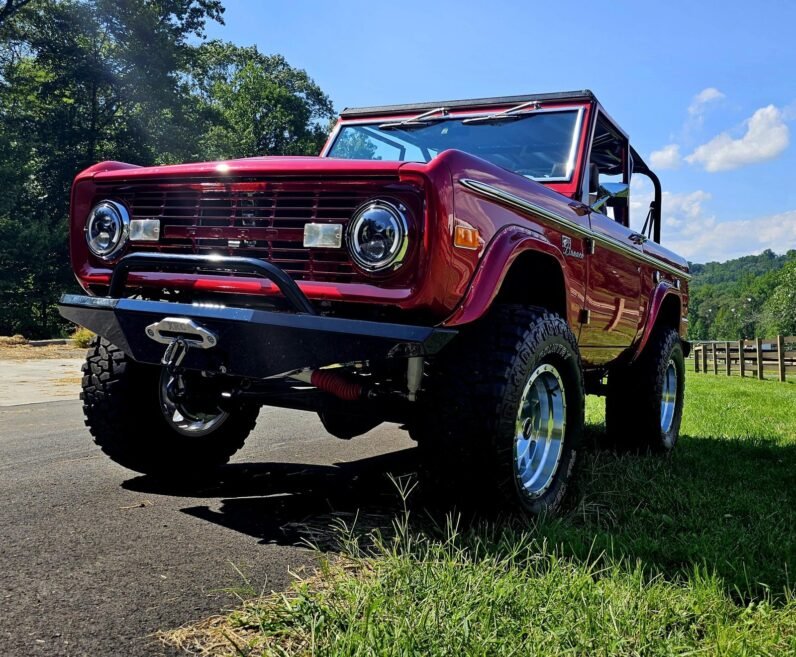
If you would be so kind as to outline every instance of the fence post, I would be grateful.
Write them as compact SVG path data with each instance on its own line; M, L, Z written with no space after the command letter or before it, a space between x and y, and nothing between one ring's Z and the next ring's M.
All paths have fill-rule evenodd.
M758 337L756 340L756 349L757 371L757 377L759 380L763 380L763 369L762 346L762 339Z
M718 342L711 342L711 346L713 361L713 371L714 375L718 375L718 369L717 346Z
M779 382L786 382L785 360L785 356L784 339L782 335L778 335L777 338L778 362L779 378Z
M727 376L731 376L731 361L730 342L725 342L725 367Z
M739 361L740 377L745 377L745 340L739 340Z
M698 345L694 344L692 346L692 351L694 359L694 372L697 373L700 371L700 364L699 362L700 356L698 348Z
M702 346L702 371L703 373L707 373L707 343L703 343Z

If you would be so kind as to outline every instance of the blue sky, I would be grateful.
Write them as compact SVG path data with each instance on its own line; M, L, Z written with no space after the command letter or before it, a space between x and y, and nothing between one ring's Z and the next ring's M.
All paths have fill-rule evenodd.
M208 36L284 55L292 65L306 70L332 99L337 107L591 88L609 112L625 128L638 151L656 168L665 186L663 242L695 261L721 260L770 248L780 253L796 247L796 39L796 1L779 1L603 2L505 2L443 1L427 2L226 0L225 26L209 25ZM637 203L647 190L640 187L633 189Z

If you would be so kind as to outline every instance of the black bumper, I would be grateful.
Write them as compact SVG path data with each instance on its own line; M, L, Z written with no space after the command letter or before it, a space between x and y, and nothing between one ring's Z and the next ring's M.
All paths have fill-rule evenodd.
M60 299L59 312L67 319L91 330L115 344L138 362L159 364L167 347L147 336L147 327L168 318L188 319L214 335L213 348L189 350L181 365L187 369L205 370L252 378L263 378L304 368L315 368L340 363L434 355L456 335L456 331L429 327L325 317L315 314L312 305L293 281L277 268L261 261L237 258L208 258L201 256L173 256L157 254L134 254L122 259L116 269L110 291L119 294L124 285L117 280L133 269L178 269L243 271L265 275L276 283L298 312L292 313L121 298L65 295Z

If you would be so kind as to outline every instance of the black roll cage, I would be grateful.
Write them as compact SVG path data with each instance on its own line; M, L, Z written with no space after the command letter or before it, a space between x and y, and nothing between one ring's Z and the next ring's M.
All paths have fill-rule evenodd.
M633 162L633 167L632 172L644 175L650 179L653 185L654 190L654 194L645 223L642 229L642 233L646 235L656 243L660 243L661 233L661 215L662 189L660 180L656 174L650 169L632 146L630 146L630 152Z

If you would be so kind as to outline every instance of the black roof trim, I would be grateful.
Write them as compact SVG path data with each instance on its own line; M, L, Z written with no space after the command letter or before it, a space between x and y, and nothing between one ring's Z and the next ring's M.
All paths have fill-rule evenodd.
M384 114L399 114L404 112L428 110L443 107L451 109L460 108L517 104L534 101L542 102L561 101L597 101L595 95L589 90L523 95L444 101L352 108L346 108L340 113L341 117L345 118Z

